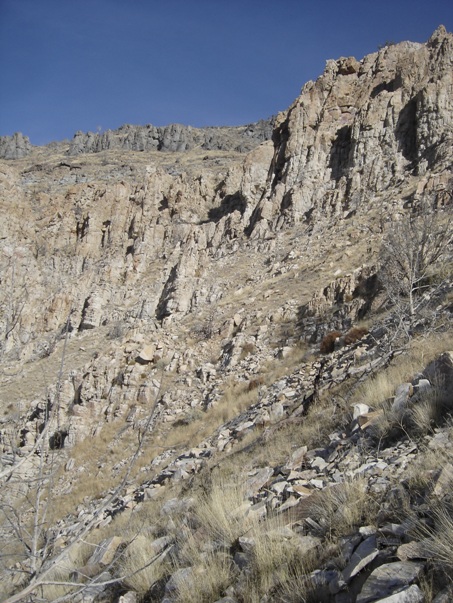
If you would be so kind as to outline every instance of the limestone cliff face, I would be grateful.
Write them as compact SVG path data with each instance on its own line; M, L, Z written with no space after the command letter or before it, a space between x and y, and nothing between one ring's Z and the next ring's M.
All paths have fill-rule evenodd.
M418 180L418 194L427 187L439 189L439 202L444 201L451 162L450 152L453 133L453 97L451 93L453 82L453 38L441 25L426 44L405 42L388 46L360 61L350 58L328 61L324 74L315 82L307 82L300 96L288 110L279 116L274 133L275 152L266 192L254 213L252 224L258 234L271 225L304 221L314 223L328 216L345 217L366 207L372 199L414 177ZM412 190L402 201L411 202L416 197Z
M0 136L0 158L9 159L16 159L24 157L31 152L32 148L29 138L20 133L16 133L12 136Z
M208 149L219 149L217 134L232 142L230 129L197 130L179 127L165 129L125 127L112 134L76 135L69 154L78 154L77 162L54 154L40 164L30 158L28 163L7 162L1 166L1 212L9 218L0 224L2 282L0 332L2 353L27 359L39 354L50 338L65 330L69 313L72 331L90 330L119 320L148 319L168 322L220 299L223 294L214 263L242 249L271 251L276 232L291 225L304 225L306 237L338 227L339 221L378 209L384 214L427 195L440 205L451 201L451 145L453 134L453 36L440 27L425 45L407 42L387 47L358 61L350 57L328 62L324 74L315 82L308 82L291 108L278 117L272 141L263 142L243 159L236 157L231 168L213 167L199 158L195 167L170 169L154 156L125 155L112 168L113 155L109 155L92 169L90 156L79 152L117 153L119 149L148 149L187 150L196 144ZM241 132L244 138L267 138L268 122Z
M158 127L151 125L141 126L125 125L114 131L109 130L103 133L77 132L70 144L68 154L73 155L84 153L99 152L115 148L124 150L141 151L155 150L159 151L182 152L192 150L198 147L204 150L233 150L244 152L251 150L256 144L271 138L273 127L273 118L248 125L235 127L217 127L195 128L178 124L173 124L163 127Z
M163 127L157 127L152 125L140 126L126 124L115 130L110 130L100 133L77 131L68 146L67 142L53 142L42 149L60 149L70 156L74 156L84 153L98 153L109 150L116 149L126 151L141 151L185 152L197 149L205 150L248 152L260 143L271 139L275 119L271 117L257 122L242 126L196 128L179 124L173 124ZM19 132L11 136L0 136L0 158L11 160L22 158L30 154L34 148L31 144L28 137Z

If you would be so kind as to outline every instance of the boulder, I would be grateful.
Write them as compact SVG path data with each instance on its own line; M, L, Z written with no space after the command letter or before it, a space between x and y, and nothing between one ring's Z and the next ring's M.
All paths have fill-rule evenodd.
M420 576L423 570L423 564L409 561L401 561L399 562L389 563L382 565L373 571L363 586L361 591L356 600L356 603L370 603L398 593L414 583Z

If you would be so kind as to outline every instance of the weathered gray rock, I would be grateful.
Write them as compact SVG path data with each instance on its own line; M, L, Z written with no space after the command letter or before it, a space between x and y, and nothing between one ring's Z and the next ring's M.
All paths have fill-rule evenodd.
M397 415L403 414L409 403L410 398L413 393L413 387L411 383L405 383L398 386L395 393L395 397L392 406L392 411Z
M7 159L16 159L27 156L33 149L28 137L19 132L14 134L13 136L0 136L0 158Z
M381 566L374 570L366 581L361 591L356 600L356 603L370 603L399 592L415 582L420 576L423 570L423 564L409 561L402 561L400 562L388 563Z
M450 603L452 599L453 595L453 592L451 588L447 588L440 593L434 598L432 603Z
M122 538L118 536L113 536L97 545L96 550L90 558L87 564L98 564L102 566L107 566L111 564L114 559L118 549L123 542Z
M430 382L435 384L446 393L452 394L453 388L453 351L446 351L428 365L424 371L424 375Z
M265 467L258 470L248 477L245 487L246 495L250 498L256 494L268 481L273 474L273 469L270 467Z
M444 465L443 465L438 475L434 476L434 487L433 492L436 497L442 498L447 495L451 494L451 489L453 482L453 465L448 462Z
M429 559L433 557L433 548L430 539L425 539L421 541L412 541L412 542L400 545L397 550L397 556L401 561L414 560Z
M425 600L424 594L417 585L413 585L385 598L377 600L377 603L423 603Z
M233 150L244 152L250 151L253 147L262 142L270 139L272 132L273 118L244 126L216 128L217 127L197 128L176 124L163 127L157 127L150 125L142 126L124 125L116 131L109 130L102 133L85 132L77 131L69 147L68 155L76 155L82 153L98 153L106 150L117 149L136 151L151 151L184 152L199 147L205 150Z
M343 580L347 583L359 572L376 558L379 553L376 544L376 536L372 535L361 543L354 552L349 563L342 572Z

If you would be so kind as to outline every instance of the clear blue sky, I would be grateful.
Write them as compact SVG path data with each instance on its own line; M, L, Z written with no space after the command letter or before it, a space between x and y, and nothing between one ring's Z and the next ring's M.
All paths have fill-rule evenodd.
M327 59L353 55L360 59L386 41L426 41L440 23L453 32L453 0L0 0L0 136L22 131L35 145L71 137L78 130L114 129L125 123L164 125L175 122L196 126L246 124L267 117L289 106L307 80L317 78L323 70Z

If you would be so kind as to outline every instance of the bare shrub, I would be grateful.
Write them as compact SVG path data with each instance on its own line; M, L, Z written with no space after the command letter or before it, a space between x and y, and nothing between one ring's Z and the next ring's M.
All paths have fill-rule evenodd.
M322 340L320 344L320 353L325 354L332 353L335 348L335 342L342 334L338 331L333 331L326 334Z
M350 345L361 339L363 337L368 333L367 329L363 327L353 327L348 331L344 337L344 341L345 345Z
M451 257L451 244L452 240L451 215L439 211L435 211L424 203L416 213L405 216L398 222L392 222L391 227L383 241L380 253L380 262L381 266L379 277L391 304L396 311L399 319L399 325L409 336L415 319L429 303L430 294L445 278L445 270Z

